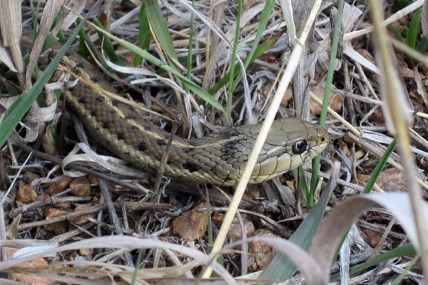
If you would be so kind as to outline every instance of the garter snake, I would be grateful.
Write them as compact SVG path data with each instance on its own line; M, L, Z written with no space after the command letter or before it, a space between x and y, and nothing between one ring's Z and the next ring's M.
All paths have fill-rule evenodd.
M170 134L161 130L153 124L144 119L140 111L134 107L107 94L117 92L98 70L75 53L62 58L64 66L80 77L79 82L73 87L65 91L66 102L82 121L92 137L112 152L128 162L149 171L157 171L161 165L161 159L167 146ZM194 181L200 183L210 183L218 185L232 186L238 183L261 126L262 125L247 125L229 129L222 132L210 134L200 139L189 140L174 136L169 151L169 155L164 174L169 177ZM328 144L329 136L326 130L319 125L310 123L296 118L283 118L274 122L259 157L249 183L257 183L265 181L291 170L321 153Z

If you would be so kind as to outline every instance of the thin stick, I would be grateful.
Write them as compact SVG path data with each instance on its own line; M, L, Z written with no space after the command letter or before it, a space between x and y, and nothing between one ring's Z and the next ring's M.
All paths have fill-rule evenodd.
M382 88L383 98L386 104L386 108L384 108L384 113L386 114L387 124L391 132L395 134L397 142L407 186L417 233L419 245L418 250L421 256L424 278L428 281L428 228L427 219L423 214L424 201L421 190L417 182L416 167L414 161L414 156L411 150L411 144L408 129L410 113L406 108L405 99L402 91L402 87L398 83L396 71L391 61L391 57L385 29L381 24L383 18L382 11L379 1L375 0L368 1L370 6L371 18L373 23L375 46L377 50L377 59L381 72Z
M314 22L321 4L322 0L317 0L314 5L299 39L297 40L286 69L280 82L275 96L272 101L264 122L244 170L242 177L238 184L228 211L226 214L218 235L211 252L211 257L215 257L220 251L225 241L227 233L237 210L240 201L244 193L259 154L262 148L280 105L281 101L297 67L302 52L305 47L305 43L312 26ZM212 268L208 267L202 275L202 278L209 278L212 272Z

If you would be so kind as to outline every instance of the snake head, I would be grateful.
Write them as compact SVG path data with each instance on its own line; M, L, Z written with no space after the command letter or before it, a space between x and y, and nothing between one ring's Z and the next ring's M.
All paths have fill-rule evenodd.
M329 140L329 135L326 129L317 124L312 123L295 118L283 118L274 122L264 145L252 174L250 182L255 183L259 183L271 179L296 168L304 163L309 161L318 155L327 147Z

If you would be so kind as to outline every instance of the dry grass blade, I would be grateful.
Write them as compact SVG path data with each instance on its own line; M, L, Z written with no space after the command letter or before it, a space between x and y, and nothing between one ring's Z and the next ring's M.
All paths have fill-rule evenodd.
M400 10L381 23L383 27L395 22L401 18L411 13L417 9L422 6L425 1L423 0L417 0L406 7ZM364 28L364 29L351 32L344 35L344 39L345 41L353 39L353 38L361 36L371 32L374 30L374 26L369 26L371 27Z
M63 7L66 0L62 0L58 1L49 1L46 6L43 12L40 25L41 29L39 32L33 47L31 51L29 63L27 66L26 77L25 75L26 84L29 84L34 71L34 67L35 67L39 58L45 41L51 27L58 13Z
M305 42L318 12L321 2L322 1L317 1L313 7L309 17L298 41L294 48L288 65L285 71L278 87L277 93L273 99L265 120L257 138L253 149L249 157L248 162L245 167L242 177L236 188L234 196L227 212L223 223L212 250L213 257L214 257L223 245L226 238L227 232L231 224L243 195L256 162L259 154L265 141L282 99L283 95L289 84L299 61L300 56L305 46ZM211 270L207 269L202 278L207 278L211 275Z
M21 86L23 86L24 81L23 76L24 68L24 64L19 43L21 37L22 29L21 5L19 1L9 0L5 0L0 2L0 28L3 46L9 48L12 58L12 60L17 71Z
M384 109L387 125L389 129L396 137L400 151L402 164L408 190L412 204L413 217L419 239L419 245L424 271L424 276L428 281L428 215L423 214L424 201L417 181L416 168L414 161L415 159L410 147L411 143L408 131L408 127L411 123L411 116L409 110L408 102L403 87L398 79L397 73L391 61L390 46L387 41L386 33L385 29L381 27L382 15L382 9L377 1L370 1L371 15L374 26L375 43L377 50L377 57L380 67L382 76L381 81L382 93L386 104Z
M427 205L420 197L419 189L410 190L412 197L405 193L417 183L428 189L426 178L428 147L426 39L422 36L427 34L427 1L416 0L406 7L395 5L396 1L383 1L388 20L370 21L369 11L375 9L360 1L235 1L143 1L139 7L132 1L109 1L66 0L41 2L3 0L0 4L0 30L3 43L12 47L1 52L0 92L5 95L0 101L17 102L0 119L9 123L1 127L0 140L9 142L0 155L0 186L8 190L1 196L0 227L2 254L0 273L17 281L16 273L71 284L146 284L150 283L253 284L302 279L311 284L325 284L329 282L383 284L403 273L410 281L422 279L417 249L424 253L426 237L417 231L427 213ZM265 121L247 164L247 156L237 166L241 174L246 164L244 178L240 181L229 209L233 188L198 184L166 178L159 179L159 195L153 194L156 167L150 167L153 171L125 167L122 161L111 158L110 136L132 153L136 149L150 157L145 140L151 136L157 139L149 142L167 154L166 141L186 139L180 146L200 148L193 140L220 130L231 121L236 126L252 121L252 113L258 122ZM246 182L273 118L298 116L327 126L332 141L321 157L321 166L305 164L300 172L287 173L276 180L248 186ZM97 121L102 117L107 119L96 124L97 129L88 128L84 113L69 116L70 98L64 108L54 108L61 100L59 89L67 88L67 94L78 94L81 82L96 95L95 107L105 99L110 112L85 112ZM12 45L20 38L20 24L15 23L20 4L25 35L33 34L32 49L24 58L29 63L27 74L18 69ZM134 125L134 114L127 107L138 110L138 123L148 119L154 126L143 126L133 145L128 144L120 126L111 132L117 114ZM45 70L44 49L65 43L64 48L48 55L70 53L59 67L54 67L61 57L55 58ZM383 48L375 61L372 40L382 32L396 49ZM241 139L221 147L219 155L203 162L229 161L230 152ZM258 281L241 281L237 276L263 269ZM77 40L70 39L71 27L88 18ZM30 134L36 143L13 143L12 131L23 137ZM407 166L409 137L413 140L411 147L418 169ZM78 59L65 71L65 63L75 52L86 58L89 65ZM397 194L359 196L364 191L401 191ZM196 168L185 154L178 158L184 169ZM407 188L403 176L411 172L419 173ZM22 96L25 80L34 82L32 91ZM404 109L417 110L413 125ZM320 98L325 93L324 106L329 105L326 122ZM105 84L117 87L107 95L100 87ZM345 246L340 251L337 247L350 227ZM91 135L102 126L108 133L98 137ZM401 145L401 153L395 153L395 134ZM185 115L189 123L177 127L175 121L183 120ZM306 198L310 178L313 198ZM356 220L369 206L384 206L375 208ZM212 269L218 273L220 281L211 278ZM169 166L178 161L171 152ZM166 135L156 136L159 125ZM32 242L37 239L52 241L44 244ZM28 119L41 123L35 127L29 124ZM41 109L51 111L41 119ZM238 219L232 222L239 202ZM220 232L213 248L212 243L220 226ZM202 146L218 146L217 140ZM387 57L396 59L393 66L389 64ZM95 67L100 73L85 72ZM381 92L391 97L384 101ZM231 244L223 245L226 236ZM204 169L203 175L214 173ZM412 212L412 199L416 206Z
M425 55L411 48L405 44L392 38L390 38L390 39L394 45L396 47L414 59L426 65L428 65L428 57Z
M294 242L281 239L257 238L250 238L247 242L263 242L271 245L275 247L279 250L281 254L285 255L291 259L294 264L298 267L304 277L307 284L318 285L325 284L323 281L323 275L322 263L318 263L311 255ZM230 244L228 247L233 247L242 243L244 241L240 241L235 243ZM259 279L259 282L263 282L263 279Z
M142 239L124 236L112 236L110 237L104 237L88 239L55 248L45 249L39 250L29 254L20 256L16 258L3 261L0 265L0 271L13 270L15 267L32 260L36 258L71 250L75 250L85 248L119 248L128 251L139 249L152 249L156 248L172 250L196 259L192 266L199 266L203 264L208 264L211 260L209 256L195 249L151 239ZM117 265L107 265L106 263L84 262L83 268L89 269L89 265L104 267L110 269L105 272L106 276L113 273L119 277L122 275L124 270L132 276L132 273L136 268ZM220 264L212 264L212 268L229 284L237 284L234 280ZM76 269L80 268L79 261L76 261L69 264L76 266ZM138 273L138 277L145 278L144 271Z
M289 240L299 246L303 249L307 250L315 234L332 195L337 186L338 179L340 174L340 163L336 162L333 167L332 172L329 178L329 181L324 190L318 202L293 234ZM297 262L290 264L291 258L281 252L276 255L269 266L260 277L259 280L285 280L290 278L295 274ZM323 279L320 276L319 279Z
M420 241L418 238L417 229L414 222L415 218L412 211L412 205L408 195L405 193L390 193L386 194L376 193L357 197L349 199L340 205L334 208L323 221L313 239L309 252L315 258L319 264L323 265L323 279L326 285L329 280L332 261L336 252L336 248L340 243L345 232L362 213L377 204L387 209L398 221L405 231L410 240L415 247L420 248ZM420 214L428 216L428 204L423 201Z
M421 26L423 35L426 37L428 37L428 2L426 1L424 1L422 9Z

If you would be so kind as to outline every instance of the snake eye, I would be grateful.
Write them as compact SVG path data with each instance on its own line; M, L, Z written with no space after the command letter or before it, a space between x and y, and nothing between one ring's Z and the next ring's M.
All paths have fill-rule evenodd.
M306 140L300 140L293 144L292 149L293 153L296 154L302 154L307 148L307 144Z

